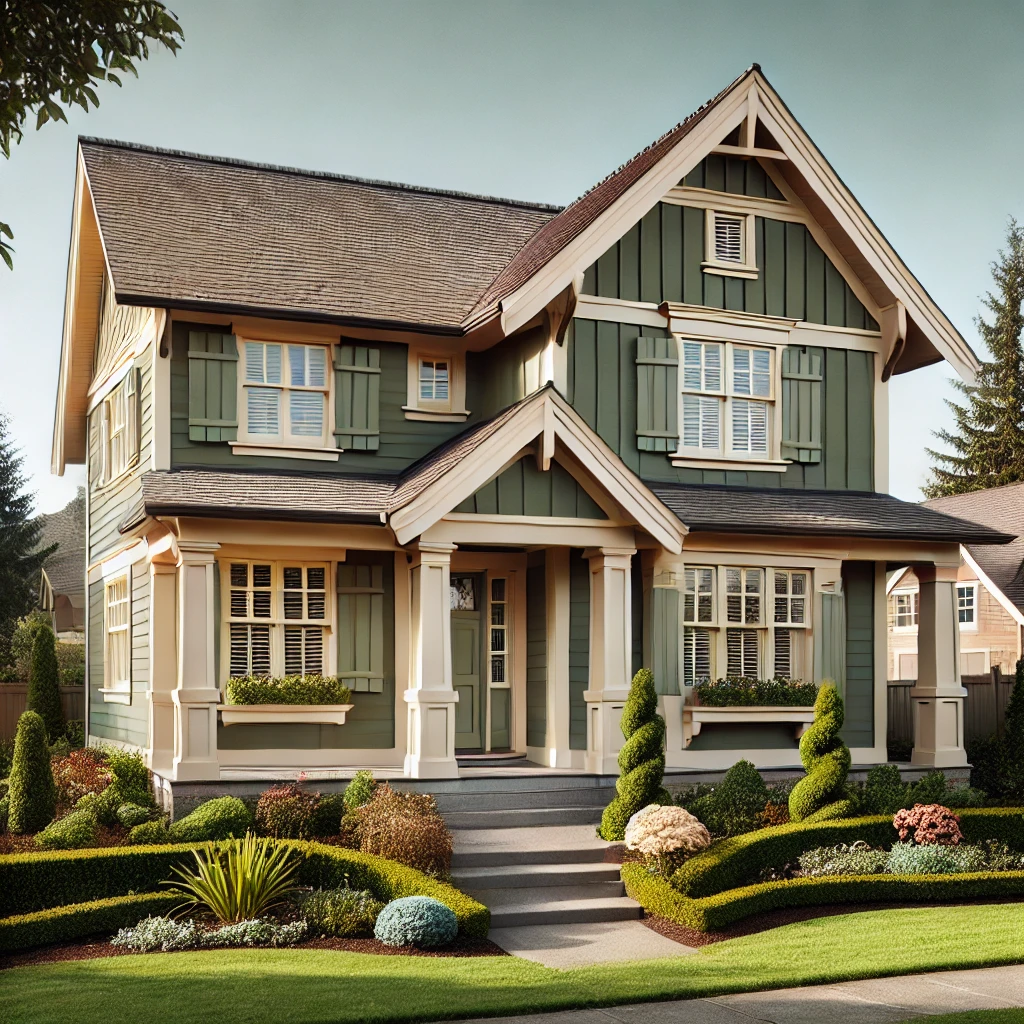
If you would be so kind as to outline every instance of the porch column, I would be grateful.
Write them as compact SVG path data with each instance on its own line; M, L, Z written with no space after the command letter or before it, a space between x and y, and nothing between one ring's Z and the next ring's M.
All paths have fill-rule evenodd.
M214 654L214 574L216 570L215 553L220 547L217 543L189 541L179 542L178 585L178 617L177 686L173 693L174 712L174 741L173 778L178 781L218 780L220 776L216 737L217 709L221 696L217 681Z
M914 746L911 760L913 764L938 768L966 766L967 760L964 748L964 699L967 691L960 683L960 645L956 595L957 566L927 566L914 568L920 584L918 640L918 680L910 692L914 711Z
M546 707L547 735L546 765L555 768L571 768L570 729L569 647L570 595L569 549L562 547L545 549L546 616L546 652L547 674Z
M583 693L587 706L587 748L585 761L586 771L604 774L618 774L617 755L623 742L620 726L621 714L631 683L631 560L636 548L602 548L585 550L591 569L590 662L588 689Z
M177 617L176 597L177 567L172 563L152 562L150 566L150 602L149 621L150 635L149 656L150 678L150 706L148 745L151 770L161 775L168 776L172 773L175 748L175 706L174 695L178 684L176 631Z
M458 700L452 681L450 612L450 562L454 544L420 542L411 569L411 646L410 687L404 695L408 713L408 742L404 774L414 778L458 778L458 768L455 758L455 706Z

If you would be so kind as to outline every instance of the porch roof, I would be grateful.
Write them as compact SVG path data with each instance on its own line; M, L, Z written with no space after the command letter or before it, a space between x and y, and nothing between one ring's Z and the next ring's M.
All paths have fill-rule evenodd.
M833 535L884 539L958 542L965 544L1007 544L1016 539L1014 535L881 493L750 488L667 484L648 481L648 487L693 532L742 533L781 535Z

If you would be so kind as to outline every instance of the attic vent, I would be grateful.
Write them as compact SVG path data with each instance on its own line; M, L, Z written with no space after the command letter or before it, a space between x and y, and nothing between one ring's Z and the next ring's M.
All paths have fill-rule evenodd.
M714 260L743 264L743 220L737 218L716 214L714 218Z

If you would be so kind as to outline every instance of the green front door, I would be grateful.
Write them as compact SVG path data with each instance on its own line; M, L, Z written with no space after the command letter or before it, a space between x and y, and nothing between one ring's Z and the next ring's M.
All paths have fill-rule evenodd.
M456 726L455 747L464 750L482 750L482 727L481 626L479 606L476 599L477 581L475 577L453 578L453 589L461 585L461 592L456 588L451 613L451 630L453 686L460 699L455 707Z

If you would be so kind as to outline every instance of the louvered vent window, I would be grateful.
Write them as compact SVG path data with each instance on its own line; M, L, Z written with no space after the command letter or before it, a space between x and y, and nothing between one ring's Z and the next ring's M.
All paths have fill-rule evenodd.
M719 261L741 264L745 264L744 243L744 219L716 213L714 217L714 258Z
M279 562L231 562L226 568L228 635L228 671L231 676L247 675L318 674L326 671L326 640L329 615L328 593L329 571L326 565L298 565Z

